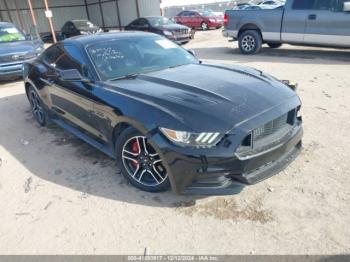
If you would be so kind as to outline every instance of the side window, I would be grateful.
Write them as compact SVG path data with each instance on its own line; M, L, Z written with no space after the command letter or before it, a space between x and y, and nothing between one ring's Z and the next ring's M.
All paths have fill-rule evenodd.
M336 8L336 4L337 0L316 0L316 4L314 9L319 10L335 10Z
M344 7L344 3L350 1L348 0L334 0L338 3L335 4L335 11L342 12L343 12Z
M142 19L141 17L139 24L140 22L140 26L143 26L148 24L148 23L146 19Z
M63 52L59 47L58 45L54 45L52 46L46 50L47 51L43 53L43 58L44 62L45 62L50 65L55 66L57 62L63 54Z
M294 0L292 8L296 10L310 10L314 8L315 0Z
M84 60L79 50L74 46L69 45L65 45L64 48L65 52L64 53L59 59L56 64L56 68L62 70L77 69L83 76L87 76L87 72L84 72L83 68Z
M187 17L189 12L188 11L184 11L180 13L180 16L184 16Z

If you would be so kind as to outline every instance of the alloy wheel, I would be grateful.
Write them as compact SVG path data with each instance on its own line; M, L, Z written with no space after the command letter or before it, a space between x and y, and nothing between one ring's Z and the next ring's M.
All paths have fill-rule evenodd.
M41 124L43 124L45 120L45 113L41 105L41 104L40 100L37 94L34 90L31 90L29 93L29 98L31 106L32 112L36 120Z
M208 24L204 22L201 24L202 31L203 30L208 30Z
M248 52L252 51L255 47L256 43L254 37L250 35L247 35L243 37L242 42L242 48L247 52Z
M125 168L129 176L138 183L147 186L158 186L165 182L168 176L166 169L162 163L162 159L152 146L147 142L147 138L143 136L134 136L127 140L124 144L122 151L122 161Z

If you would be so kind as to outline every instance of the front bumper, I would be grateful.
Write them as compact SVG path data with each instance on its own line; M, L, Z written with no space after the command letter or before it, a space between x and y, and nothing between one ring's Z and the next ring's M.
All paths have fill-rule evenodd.
M281 104L278 108L274 108L261 114L255 118L245 122L233 129L230 133L226 135L218 145L212 148L201 148L181 147L171 144L161 133L156 132L147 139L160 152L164 165L168 172L171 185L174 192L180 194L225 195L239 193L245 186L254 184L278 173L291 163L298 155L301 150L302 146L303 127L301 118L297 118L295 124L291 130L269 147L264 147L262 151L258 151L254 154L242 157L236 153L243 140L250 131L272 119L279 117L281 113L290 111L300 106L299 100L295 98L288 102Z
M171 36L167 36L168 39L178 44L180 44L188 42L191 40L191 35L189 35L191 34L187 35Z
M17 62L19 63L4 64L0 64L0 78L5 78L18 77L22 76L22 72L23 62Z

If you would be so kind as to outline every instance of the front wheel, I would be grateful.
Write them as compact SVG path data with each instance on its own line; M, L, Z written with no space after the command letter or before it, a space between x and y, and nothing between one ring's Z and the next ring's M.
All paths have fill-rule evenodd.
M117 160L123 175L132 185L142 190L150 192L160 192L168 190L170 187L168 173L164 165L163 160L160 155L152 145L148 143L147 138L134 128L130 127L130 128L125 129L117 140L116 145Z
M254 54L258 53L261 49L262 43L262 39L261 35L258 31L254 30L248 30L244 32L239 36L239 45L240 51L244 54L251 55L249 54Z
M31 110L34 117L38 123L42 126L47 126L49 123L49 117L38 94L35 89L31 86L28 89L28 93L27 93L29 101L31 106Z

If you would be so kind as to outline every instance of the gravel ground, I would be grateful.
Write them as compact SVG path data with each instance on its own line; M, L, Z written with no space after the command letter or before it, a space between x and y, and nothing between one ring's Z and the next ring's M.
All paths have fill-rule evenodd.
M245 65L255 67L282 79L289 79L299 83L299 93L303 102L302 112L305 123L304 151L292 165L278 175L256 185L248 187L238 195L219 197L178 196L170 192L159 194L144 193L133 188L121 177L118 168L112 160L57 127L41 128L33 121L21 82L0 82L0 254L226 254L334 254L350 252L350 151L348 146L350 142L350 88L349 51L287 46L273 50L265 47L260 55L244 56L239 54L236 43L230 43L222 37L220 30L196 33L196 39L185 47L196 51L201 59L213 62Z

